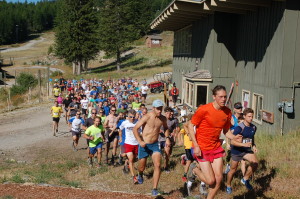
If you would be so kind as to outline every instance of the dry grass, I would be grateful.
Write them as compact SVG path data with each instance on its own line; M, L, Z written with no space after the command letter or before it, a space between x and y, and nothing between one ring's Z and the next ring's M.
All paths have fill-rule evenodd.
M142 185L133 185L131 181L131 176L122 174L122 167L105 166L98 170L94 168L88 168L86 161L86 150L81 150L75 153L66 146L60 144L66 141L61 141L57 144L58 148L53 146L46 149L37 148L31 150L36 151L35 157L29 163L18 163L14 161L6 161L0 162L0 178L2 182L11 181L22 183L27 182L57 184L67 186L79 187L97 190L114 191L122 191L126 192L147 194L151 188L153 168L151 159L148 161L147 168L145 172L145 183ZM257 144L259 151L258 155L260 163L259 168L252 180L255 190L254 192L248 192L240 182L241 173L237 172L233 181L234 193L229 196L225 193L223 185L216 198L297 198L300 193L300 191L297 187L299 183L299 154L297 148L293 148L294 144L300 141L300 132L295 132L284 136L285 137L260 135L257 138ZM183 147L176 147L171 158L171 173L168 174L163 172L159 183L159 188L167 194L174 196L182 197L184 193L183 184L181 177L184 169L180 163L180 157L184 152ZM193 193L198 195L198 188L194 188ZM68 140L70 138L63 138Z

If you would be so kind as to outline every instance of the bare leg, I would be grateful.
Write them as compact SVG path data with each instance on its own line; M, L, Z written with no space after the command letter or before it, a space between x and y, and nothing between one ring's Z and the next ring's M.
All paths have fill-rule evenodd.
M207 199L209 199L214 198L217 193L217 192L219 189L222 181L223 175L223 162L222 158L216 158L212 164L213 171L215 176L215 183L212 185L210 185L210 191L209 191Z
M244 156L244 160L245 158L248 162L249 160L250 165L248 167L244 176L244 180L248 180L252 174L254 172L255 172L258 166L258 161L255 155L253 154L247 154Z
M132 152L128 152L130 153L127 153L128 161L129 159L129 168L132 176L135 176L134 171L134 161L135 157L133 153Z
M242 175L245 176L246 170L246 162L247 161L243 160L241 162L241 167Z
M169 145L168 147L163 148L165 149L165 155L164 168L167 169L169 168L169 163L171 148Z
M138 171L139 169L139 174L142 174L145 169L147 160L147 158L143 158L139 160L139 164Z
M188 160L187 159L186 164L184 168L184 173L187 173L189 168L192 161L191 160Z
M97 149L97 154L98 164L101 164L102 153L102 149L100 148Z
M233 176L237 169L238 165L239 162L235 161L232 160L230 167L230 170L227 175L227 187L231 187L231 183L233 178Z
M153 189L157 189L158 184L160 176L160 165L161 157L161 153L157 152L156 152L152 154L152 159L154 166L153 182Z
M108 163L108 157L110 145L110 143L111 142L107 141L105 150L106 158L106 163Z

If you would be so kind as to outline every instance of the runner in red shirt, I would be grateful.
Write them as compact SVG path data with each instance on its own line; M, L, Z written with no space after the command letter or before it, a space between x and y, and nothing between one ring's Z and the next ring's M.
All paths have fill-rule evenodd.
M240 136L235 136L231 133L227 133L229 131L231 124L231 110L224 106L227 98L227 95L225 87L220 85L218 85L212 90L214 102L210 103L202 106L198 108L189 124L189 131L194 133L194 125L196 128L196 134L190 133L193 142L194 148L194 157L199 163L201 170L196 168L193 170L201 180L210 186L210 190L207 199L214 198L220 186L222 180L223 174L223 162L222 157L225 157L225 152L221 145L220 139L219 139L221 132L229 134L225 136L227 136L231 139L239 140Z

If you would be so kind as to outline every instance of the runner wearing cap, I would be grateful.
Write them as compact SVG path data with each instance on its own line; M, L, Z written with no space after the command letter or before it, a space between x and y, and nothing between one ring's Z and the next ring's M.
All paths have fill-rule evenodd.
M168 129L166 117L161 114L164 104L161 100L154 100L152 106L153 106L153 110L141 118L133 129L133 133L139 144L138 152L139 166L138 183L141 184L143 183L143 172L145 169L147 157L151 155L154 166L153 180L153 184L152 195L155 196L160 195L157 189L158 184L160 176L161 152L159 145L158 138L160 131L161 126L163 126L165 131L165 137L167 138L166 142L166 146L169 146L171 143L169 137L170 134ZM138 131L141 127L143 128L142 137Z
M243 109L241 102L236 102L234 105L234 114L232 116L231 121L231 125L230 130L233 132L236 127L238 126L240 118L241 120L243 115L242 111L242 107ZM230 170L230 164L231 154L230 139L227 138L226 141L227 154L226 159L227 165L226 163L226 168L224 172L226 175ZM241 167L241 169L244 176L245 170L245 163L244 161L240 161L242 162Z
M201 170L194 168L193 170L201 180L210 186L210 190L207 198L214 198L218 191L220 187L222 181L223 175L223 159L222 159L225 155L225 151L221 146L220 139L219 139L221 132L225 133L228 138L240 141L242 136L235 136L229 131L231 124L231 110L225 106L227 95L225 87L218 84L212 91L214 101L205 105L199 107L192 118L191 123L189 123L189 132L194 132L194 125L196 128L196 134L190 133L193 142L194 148L194 157L199 163Z

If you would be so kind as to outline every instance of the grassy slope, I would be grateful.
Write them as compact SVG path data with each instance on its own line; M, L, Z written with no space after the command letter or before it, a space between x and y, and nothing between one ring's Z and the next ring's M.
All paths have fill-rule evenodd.
M151 188L153 167L150 160L148 162L148 167L145 172L146 176L144 185L133 185L130 176L122 174L122 167L110 167L105 166L101 169L89 168L85 162L86 151L82 150L75 153L70 150L64 150L52 148L34 150L37 158L30 163L19 163L8 160L0 163L0 182L4 182L9 181L19 183L29 182L38 183L46 183L100 190L113 191L122 191L147 194ZM296 145L300 139L300 132L294 132L282 137L274 137L262 135L257 136L257 144L259 151L258 155L260 164L258 172L254 176L252 182L255 188L255 192L249 192L240 184L241 173L237 172L233 182L234 193L229 197L225 192L223 186L217 197L218 198L297 198L300 193L298 186L300 182L299 167L299 154ZM171 160L171 173L167 174L163 172L160 180L159 187L165 192L173 196L182 196L183 192L183 184L181 180L181 176L183 172L183 168L180 162L180 157L184 152L183 147L176 147ZM194 194L197 194L197 188L194 188Z

